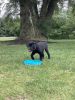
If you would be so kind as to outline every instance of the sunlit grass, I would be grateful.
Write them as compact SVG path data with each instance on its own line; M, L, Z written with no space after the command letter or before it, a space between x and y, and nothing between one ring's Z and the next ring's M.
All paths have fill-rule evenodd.
M37 67L36 66L34 67L23 65L23 60L26 59L30 59L30 54L27 50L27 49L25 45L12 45L0 44L0 100L75 100L75 44L74 40L72 41L67 41L69 42L62 40L64 41L54 41L54 43L50 43L49 46L49 50L51 55L51 59L49 60L48 61L47 56L45 52L45 58L42 65Z
M14 40L18 37L0 37L0 41L7 41Z

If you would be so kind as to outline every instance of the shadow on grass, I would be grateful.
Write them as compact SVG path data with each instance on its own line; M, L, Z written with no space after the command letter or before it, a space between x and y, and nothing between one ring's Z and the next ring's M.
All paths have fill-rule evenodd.
M12 40L0 41L0 44L13 45L17 45L22 44L20 45L25 44L26 44L27 41L25 41L18 39L14 39L16 40ZM59 43L55 41L50 41L49 39L48 43L50 44L51 43Z

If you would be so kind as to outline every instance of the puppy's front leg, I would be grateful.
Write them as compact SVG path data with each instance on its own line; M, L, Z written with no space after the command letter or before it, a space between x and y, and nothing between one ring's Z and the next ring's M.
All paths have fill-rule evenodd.
M34 59L34 56L35 52L33 51L31 54L31 59L35 60Z

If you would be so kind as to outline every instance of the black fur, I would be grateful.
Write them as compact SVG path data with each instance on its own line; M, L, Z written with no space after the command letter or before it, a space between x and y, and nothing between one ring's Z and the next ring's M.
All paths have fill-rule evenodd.
M44 59L44 50L45 50L48 56L48 59L50 59L50 54L48 50L48 47L47 42L43 41L42 42L38 41L40 42L34 42L32 41L28 43L28 48L30 49L32 53L31 52L31 57L34 61L34 54L37 53L40 55L40 60Z

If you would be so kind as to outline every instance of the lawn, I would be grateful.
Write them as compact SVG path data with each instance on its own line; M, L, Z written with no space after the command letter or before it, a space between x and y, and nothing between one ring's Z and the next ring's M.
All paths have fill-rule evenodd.
M75 40L54 40L50 40L53 41L49 43L49 50L51 55L51 59L49 61L45 52L45 58L42 65L40 66L27 66L22 63L24 59L30 59L30 54L27 50L26 46L24 44L20 45L21 44L17 45L13 44L14 45L8 45L1 42L0 45L0 100L75 100ZM36 57L38 57L37 55Z

